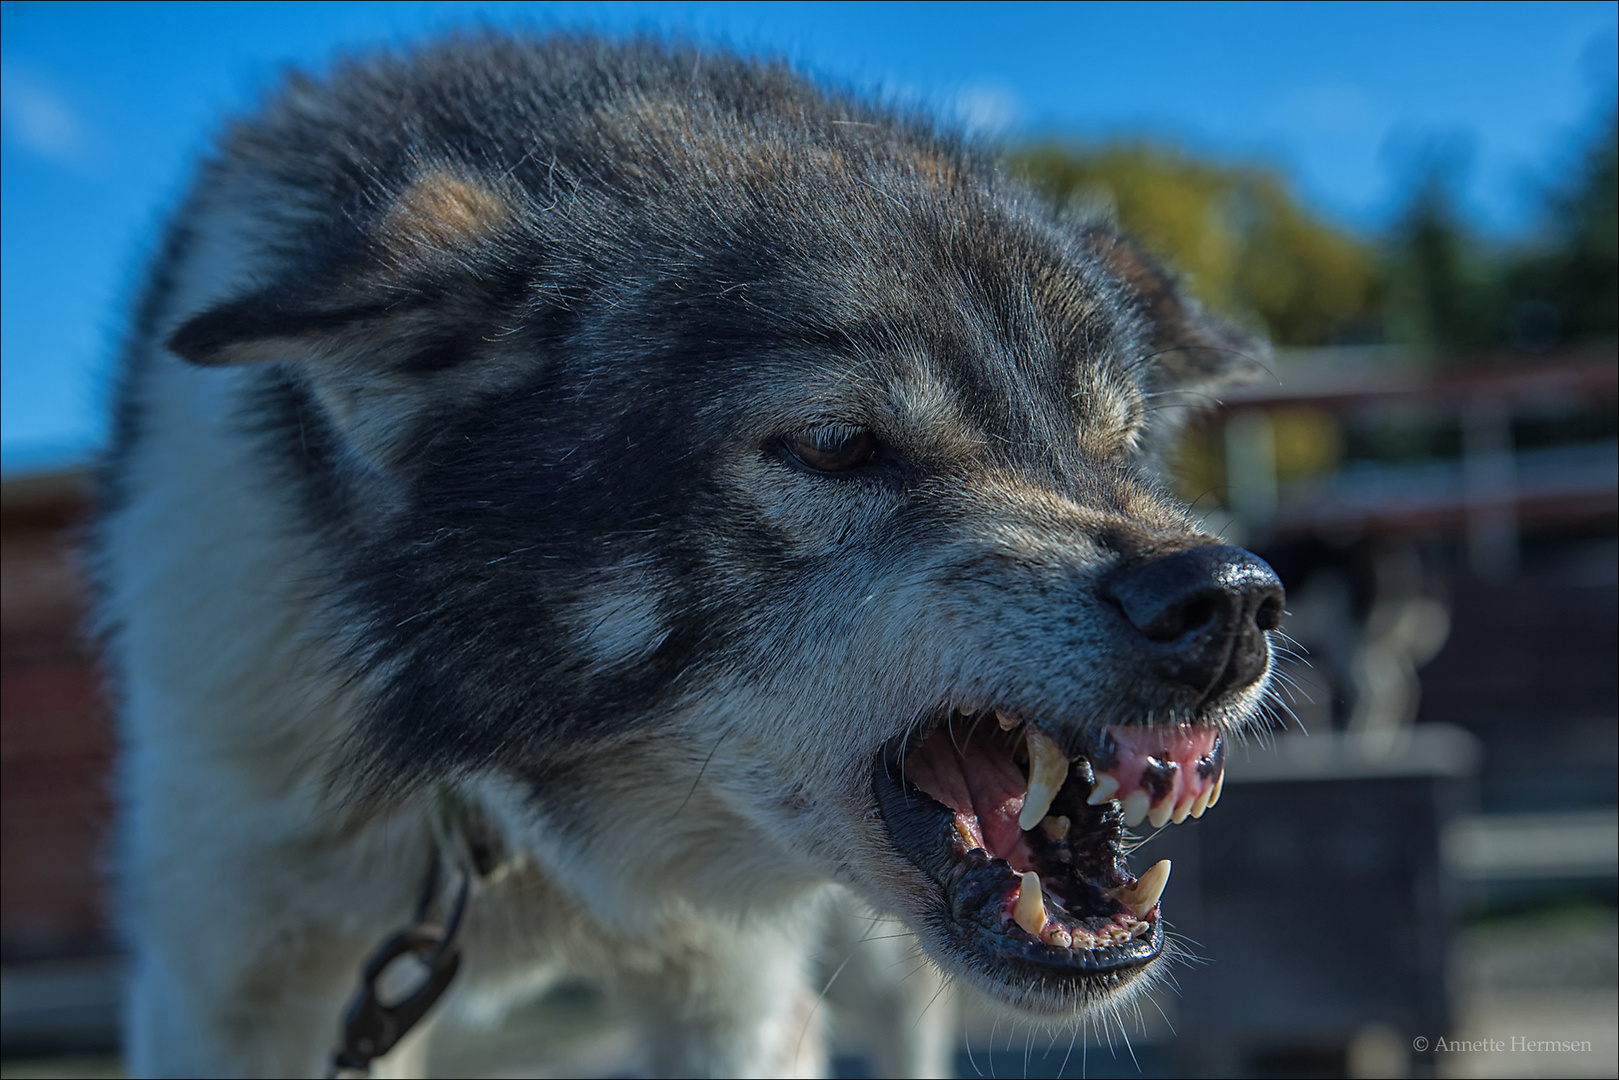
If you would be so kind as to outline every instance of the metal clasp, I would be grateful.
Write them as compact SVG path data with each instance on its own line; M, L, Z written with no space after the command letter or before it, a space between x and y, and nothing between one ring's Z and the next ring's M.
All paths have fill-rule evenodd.
M443 928L423 921L436 889L438 874L436 861L428 876L415 923L386 939L367 959L362 969L360 986L344 1014L341 1045L334 1056L331 1076L347 1078L369 1077L371 1061L389 1052L423 1017L444 993L460 967L461 954L454 940L464 914L470 887L470 875L462 871L454 902ZM377 984L391 963L412 954L420 958L429 971L425 980L402 999L392 1004L385 1004Z

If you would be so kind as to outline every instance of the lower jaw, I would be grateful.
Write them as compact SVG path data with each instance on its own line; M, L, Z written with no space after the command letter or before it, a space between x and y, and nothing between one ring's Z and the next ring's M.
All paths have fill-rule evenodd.
M937 919L926 920L921 938L950 974L968 983L991 1000L1024 1013L1060 1022L1105 1007L1149 975L1156 965L1165 962L1166 936L1162 923L1156 920L1148 937L1105 950L1077 951L1067 956L1053 956L1050 950L1036 943L1014 941L981 927L962 924L943 912Z
M1066 975L1077 977L1130 971L1144 967L1160 956L1165 935L1156 907L1143 918L1125 915L1109 920L1087 920L1089 930L1073 923L1071 942L1038 940L1022 930L1005 915L1006 898L1020 887L1019 876L1005 861L988 857L982 850L973 850L964 856L943 891L952 924L983 953L1017 965L1031 965L1045 976Z
M978 848L961 855L940 844L936 865L922 865L916 858L905 857L929 879L928 891L932 893L919 927L925 946L959 977L965 977L983 993L1007 1006L1060 1019L1102 1004L1135 981L1164 954L1165 932L1156 908L1141 918L1067 920L1079 939L1078 921L1095 933L1068 946L1044 941L1023 931L1008 916L1009 899L1017 895L1021 877L1010 864ZM896 815L897 803L914 803L916 795L884 765L878 765L873 788L892 830L895 820L917 823L917 814ZM945 836L955 827L948 811L938 806L935 835Z

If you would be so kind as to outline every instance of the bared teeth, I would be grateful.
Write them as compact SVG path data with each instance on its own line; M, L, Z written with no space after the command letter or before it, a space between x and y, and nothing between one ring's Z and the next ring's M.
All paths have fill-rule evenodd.
M1109 891L1109 895L1120 901L1138 918L1144 917L1159 901L1170 877L1171 865L1170 860L1162 860L1145 871L1133 885Z
M1046 817L1052 803L1067 777L1070 762L1046 732L1030 725L1025 732L1025 741L1029 757L1028 787L1023 806L1018 818L1019 828L1026 831L1032 829Z
M1224 774L1223 769L1211 783L1193 779L1189 784L1178 782L1157 802L1142 788L1136 787L1126 792L1121 791L1123 784L1117 775L1098 770L1086 801L1088 805L1100 805L1115 799L1121 803L1126 823L1132 827L1148 820L1154 828L1183 823L1190 818L1199 818L1218 801L1223 786ZM1186 791L1188 785L1195 793Z
M1041 940L1048 945L1060 948L1070 948L1073 942L1073 935L1063 927L1053 926L1040 933Z
M1046 816L1039 824L1050 840L1057 841L1063 840L1068 834L1072 825L1071 819L1064 815L1057 816Z
M1129 794L1122 802L1122 806L1125 824L1130 827L1138 825L1147 818L1150 807L1150 797L1145 791L1138 789Z
M1176 804L1170 820L1174 824L1181 824L1190 817L1196 798L1190 797Z
M1014 904L1012 914L1013 920L1022 928L1033 936L1040 937L1047 921L1040 879L1036 872L1030 871L1023 874L1017 899Z
M1017 717L999 709L993 711L1000 729L1008 732L1016 727L1020 722Z
M1148 819L1153 828L1162 828L1170 822L1174 809L1174 804L1168 796L1151 805L1148 814Z

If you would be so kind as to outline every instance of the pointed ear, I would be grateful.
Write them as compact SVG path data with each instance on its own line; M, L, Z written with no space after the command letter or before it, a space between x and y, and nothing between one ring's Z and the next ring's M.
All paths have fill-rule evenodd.
M354 450L379 468L399 463L416 444L421 422L439 402L455 399L451 383L494 385L489 373L470 370L487 353L491 327L507 325L523 302L527 281L504 251L500 233L510 217L506 202L470 182L437 170L417 179L377 212L351 219L337 235L319 237L292 261L281 260L270 284L197 313L169 334L167 348L186 361L205 367L280 362L295 370ZM279 246L295 251L302 236Z
M1155 362L1154 388L1206 394L1227 386L1254 380L1267 371L1273 353L1267 340L1208 314L1196 300L1187 295L1173 275L1117 233L1103 228L1086 231L1085 242L1098 254L1109 271L1130 291L1149 327Z
M214 306L189 319L171 334L166 347L183 359L200 366L222 366L277 361L323 362L337 361L362 349L368 327L385 320L388 312L378 306L363 303L345 307L324 307L286 287L271 287Z
M219 304L191 318L174 331L167 343L172 352L195 364L212 366L280 360L339 361L405 339L431 322L428 309L464 306L447 303L452 285L493 246L512 215L509 203L487 188L441 167L422 173L378 211L351 219L339 234L296 238L292 244L308 251L281 272L272 286Z

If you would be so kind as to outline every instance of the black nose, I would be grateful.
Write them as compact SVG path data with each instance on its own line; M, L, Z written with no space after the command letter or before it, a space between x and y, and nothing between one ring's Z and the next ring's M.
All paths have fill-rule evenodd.
M1182 551L1130 566L1108 583L1105 591L1146 639L1138 644L1151 655L1160 674L1195 691L1199 703L1251 684L1264 674L1270 653L1264 632L1279 626L1286 595L1271 566L1244 549L1226 546L1205 546Z

